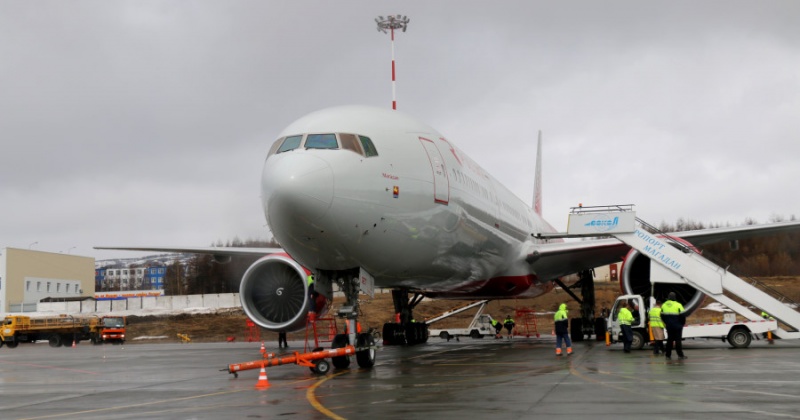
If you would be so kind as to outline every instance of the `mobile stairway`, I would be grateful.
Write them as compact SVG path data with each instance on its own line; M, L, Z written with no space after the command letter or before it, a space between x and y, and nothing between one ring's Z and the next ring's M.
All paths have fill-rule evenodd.
M568 235L576 237L599 236L612 236L632 247L651 260L651 281L661 283L688 284L750 321L760 321L762 317L726 294L732 295L744 302L767 313L779 322L779 328L772 333L783 339L800 339L800 312L789 300L755 281L742 279L703 256L690 244L662 233L651 233L652 227L635 216L632 205L621 206L600 206L572 208L569 216ZM793 331L787 331L784 326Z

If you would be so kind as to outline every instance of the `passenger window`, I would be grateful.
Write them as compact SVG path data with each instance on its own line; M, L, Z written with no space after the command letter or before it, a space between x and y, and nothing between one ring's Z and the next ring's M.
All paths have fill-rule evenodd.
M331 134L308 134L305 143L305 149L338 149L338 145L335 134L329 133Z
M342 148L344 149L353 151L363 156L364 154L361 149L361 146L355 135L351 134L343 134L339 133L339 138L342 144Z
M377 150L372 142L368 137L364 136L359 136L366 157L377 156L378 154Z
M294 136L287 136L281 145L276 153L281 153L287 151L293 150L299 147L302 139L302 135L298 135Z

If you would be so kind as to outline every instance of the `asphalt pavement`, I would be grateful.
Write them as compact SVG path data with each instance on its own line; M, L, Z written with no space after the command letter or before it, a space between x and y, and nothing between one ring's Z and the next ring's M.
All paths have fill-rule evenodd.
M575 343L573 356L554 356L554 338L468 339L447 342L435 337L426 344L410 347L381 347L374 368L360 370L354 360L350 369L332 371L320 377L305 366L289 365L266 368L268 389L258 390L259 369L242 372L237 377L222 371L230 364L260 359L260 343L79 345L75 348L50 348L47 343L21 344L16 349L0 348L0 419L268 419L280 418L317 419L442 419L489 418L493 419L568 418L590 416L594 419L647 418L800 418L800 341L777 340L773 345L757 340L747 349L733 349L718 340L686 340L684 347L688 360L670 360L643 350L624 355L620 346L591 341ZM302 350L302 342L290 342L290 351ZM267 351L278 352L277 343L267 343Z

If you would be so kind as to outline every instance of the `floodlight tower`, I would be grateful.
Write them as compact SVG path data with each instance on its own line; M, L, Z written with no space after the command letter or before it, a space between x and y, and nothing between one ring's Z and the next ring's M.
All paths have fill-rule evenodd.
M388 17L379 16L375 20L377 24L377 30L380 32L387 33L387 29L391 35L392 75L392 106L393 110L396 110L396 98L395 75L394 39L394 29L400 29L405 32L410 21L407 16L403 16L399 15L387 16Z

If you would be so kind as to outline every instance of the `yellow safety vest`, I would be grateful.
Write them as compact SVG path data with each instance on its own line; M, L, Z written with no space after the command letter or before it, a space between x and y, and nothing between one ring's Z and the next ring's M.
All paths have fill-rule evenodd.
M670 300L668 300L662 304L661 311L661 315L678 315L684 311L684 307L678 302Z
M664 328L665 326L661 318L661 308L655 307L648 312L650 325L653 328L658 328L656 327Z
M631 325L632 322L634 318L633 317L632 313L626 308L620 308L618 316L618 320L620 325Z

